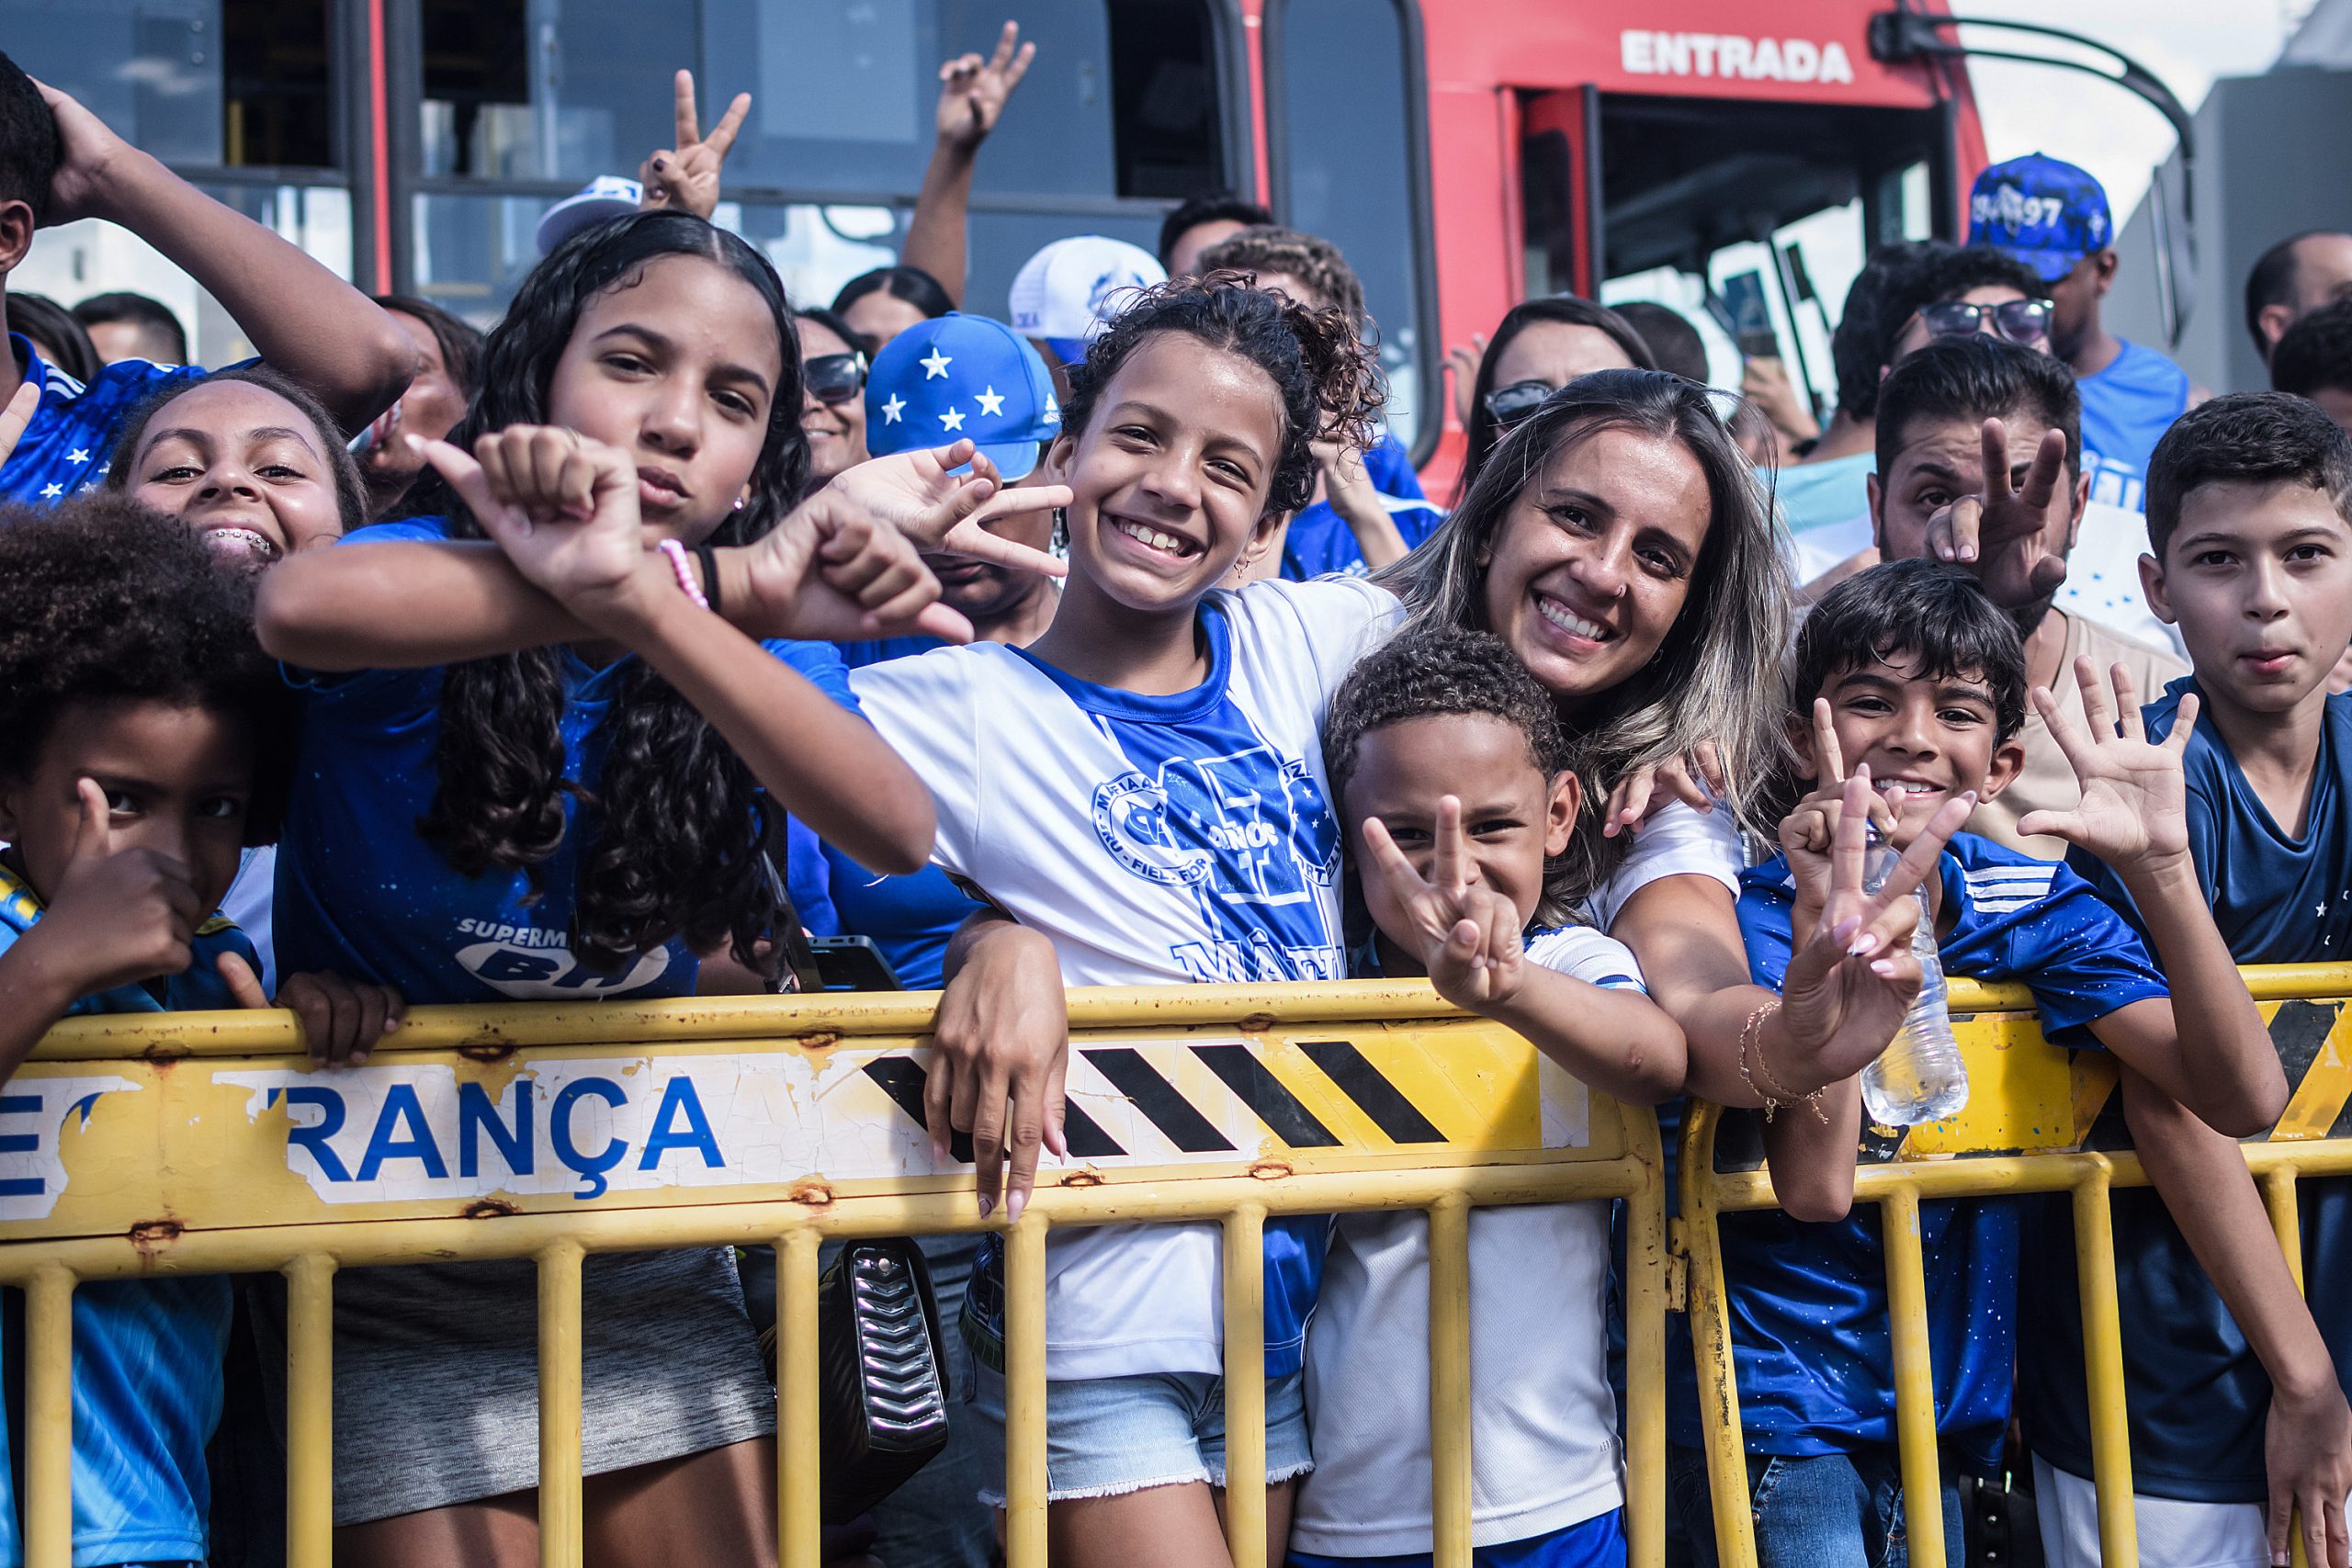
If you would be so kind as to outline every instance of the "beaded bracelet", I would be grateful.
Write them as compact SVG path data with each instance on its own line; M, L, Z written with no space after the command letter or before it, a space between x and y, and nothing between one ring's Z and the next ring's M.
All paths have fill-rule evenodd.
M713 607L688 564L686 547L675 539L664 538L658 542L657 547L669 560L680 588L693 604L706 611Z

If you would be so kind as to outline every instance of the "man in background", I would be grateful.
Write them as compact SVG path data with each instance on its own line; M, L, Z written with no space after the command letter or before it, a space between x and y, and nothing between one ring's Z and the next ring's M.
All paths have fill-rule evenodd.
M1979 176L1972 192L1970 244L1999 250L2024 264L2043 281L2055 308L2050 330L2051 351L2074 369L2080 396L2083 461L2091 478L2091 500L2143 511L2145 467L2157 441L2187 408L2203 398L2179 366L2154 349L2119 338L2101 321L2102 301L2113 284L2119 263L2109 201L2098 180L2081 167L2037 152L1991 166Z
M179 366L190 363L187 333L175 313L158 300L132 291L113 291L92 296L74 307L73 313L83 324L104 364L134 359L144 360L164 366Z
M2279 343L2292 326L2311 313L2336 300L2352 298L2352 232L2308 231L2281 240L2265 252L2249 273L2245 291L2245 316L2248 332L2266 364L2271 363Z

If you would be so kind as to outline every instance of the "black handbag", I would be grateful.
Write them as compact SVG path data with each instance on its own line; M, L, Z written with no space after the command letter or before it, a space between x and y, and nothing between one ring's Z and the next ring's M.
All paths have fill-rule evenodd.
M849 1242L819 1281L819 1338L822 1514L828 1526L851 1523L903 1483L943 1449L947 1439L949 1383L938 1310L925 1259L911 1238L895 1237ZM771 1376L775 1371L775 1330L772 1325L761 1334Z

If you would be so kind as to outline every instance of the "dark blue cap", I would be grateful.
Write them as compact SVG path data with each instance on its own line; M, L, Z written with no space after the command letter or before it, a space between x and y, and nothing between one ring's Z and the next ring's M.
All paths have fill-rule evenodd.
M2082 258L2110 247L2114 229L2105 191L2094 176L2079 166L2037 152L1987 167L1975 181L1971 197L1969 243L1995 248L2025 265L2045 282L2054 282L2070 273Z
M876 457L971 438L1008 481L1028 475L1038 462L1038 443L1053 440L1060 433L1060 412L1049 374L1039 354L1010 327L990 318L951 311L902 331L875 357L865 389L867 449Z

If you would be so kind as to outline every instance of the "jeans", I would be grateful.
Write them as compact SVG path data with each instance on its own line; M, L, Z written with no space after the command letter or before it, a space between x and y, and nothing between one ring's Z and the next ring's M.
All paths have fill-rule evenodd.
M976 1384L975 1368L957 1325L978 1239L970 1234L917 1238L929 1267L944 1330L946 1367L952 1387L948 1442L942 1451L871 1513L879 1534L871 1553L892 1568L987 1568L995 1552L994 1517L978 1499L980 1492L1002 1487L1003 1474L988 1474L985 1446L971 1403Z
M1870 1445L1849 1453L1810 1457L1749 1455L1747 1462L1758 1568L1909 1568L1897 1450L1891 1445ZM1697 1450L1668 1448L1669 1495L1702 1568L1718 1568L1705 1459ZM1957 1488L1948 1474L1940 1487L1947 1558L1957 1560L1962 1552L1962 1522Z

